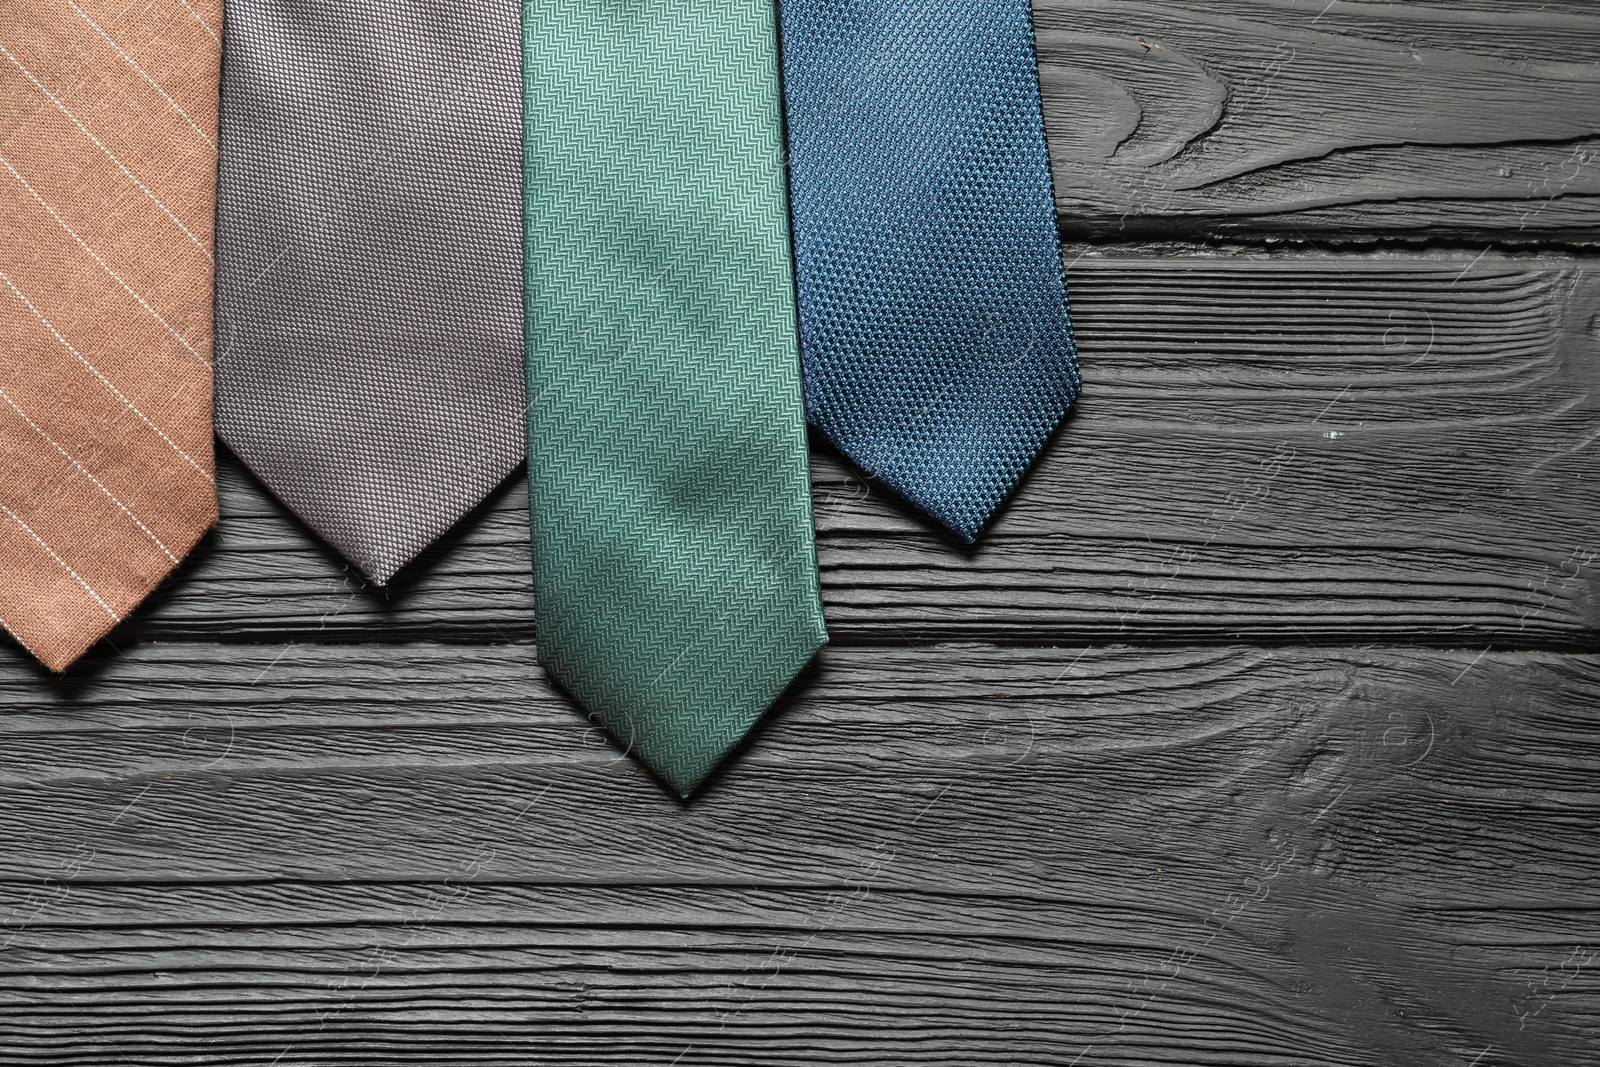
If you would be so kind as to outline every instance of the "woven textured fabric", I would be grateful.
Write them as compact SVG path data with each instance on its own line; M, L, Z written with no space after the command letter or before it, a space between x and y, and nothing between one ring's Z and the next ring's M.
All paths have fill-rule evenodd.
M367 576L380 585L470 509L520 462L524 447L521 295L520 40L516 0L228 0L222 94L223 127L217 270L217 432L270 489Z
M793 212L809 419L861 467L970 543L987 523L1075 400L1079 386L1042 121L1029 0L781 0Z
M764 0L641 3L623 9L589 0L530 0L525 8L528 439L539 652L546 669L627 748L686 796L737 742L826 639L817 580L783 171L775 12Z
M34 0L0 4L0 623L51 669L64 670L132 610L202 537L217 515L211 436L212 236L215 196L220 0L152 0L134 5L108 0Z

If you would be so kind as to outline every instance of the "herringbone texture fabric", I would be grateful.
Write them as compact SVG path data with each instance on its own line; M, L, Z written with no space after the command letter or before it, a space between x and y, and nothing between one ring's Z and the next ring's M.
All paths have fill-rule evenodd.
M967 541L975 539L1071 406L1079 387L1043 130L1029 0L782 0L786 103L808 413L811 421L859 465Z
M763 0L642 3L622 8L589 0L530 0L525 8L527 300L530 476L539 651L548 671L625 746L686 796L746 732L826 639L817 581L784 187L775 13Z
M211 440L211 282L216 153L219 0L10 0L0 5L0 623L52 669L63 670L134 608L189 551L214 521L216 507Z
M375 583L382 584L473 507L521 461L524 448L520 167L520 0L227 0L217 277L217 432L275 494Z

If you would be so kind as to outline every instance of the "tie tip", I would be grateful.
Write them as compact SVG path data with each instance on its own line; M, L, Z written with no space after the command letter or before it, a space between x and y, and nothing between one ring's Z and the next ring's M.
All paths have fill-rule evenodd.
M54 656L36 655L42 665L54 675L64 675L72 665L82 658L83 653L79 652L66 656Z
M112 623L67 635L47 632L36 632L26 635L0 622L5 632L27 653L54 675L63 675L81 659L114 627Z
M736 744L712 757L689 764L674 765L666 760L650 758L640 753L641 761L673 796L681 802L689 803L736 745Z
M986 515L979 519L973 519L933 513L933 517L963 545L974 545L988 523L990 516Z

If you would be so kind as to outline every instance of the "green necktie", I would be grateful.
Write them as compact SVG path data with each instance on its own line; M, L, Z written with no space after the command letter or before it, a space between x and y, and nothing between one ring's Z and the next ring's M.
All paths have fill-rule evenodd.
M786 199L775 12L772 0L733 0L621 5L600 0L527 0L525 8L525 215L529 468L539 652L547 671L626 747L686 796L739 740L826 640L816 570Z

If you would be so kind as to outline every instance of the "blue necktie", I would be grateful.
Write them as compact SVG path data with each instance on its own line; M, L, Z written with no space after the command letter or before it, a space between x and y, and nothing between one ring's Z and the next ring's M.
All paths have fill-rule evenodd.
M1071 406L1079 387L1040 103L1029 0L781 0L791 186L808 418L857 464L970 543L977 536Z

